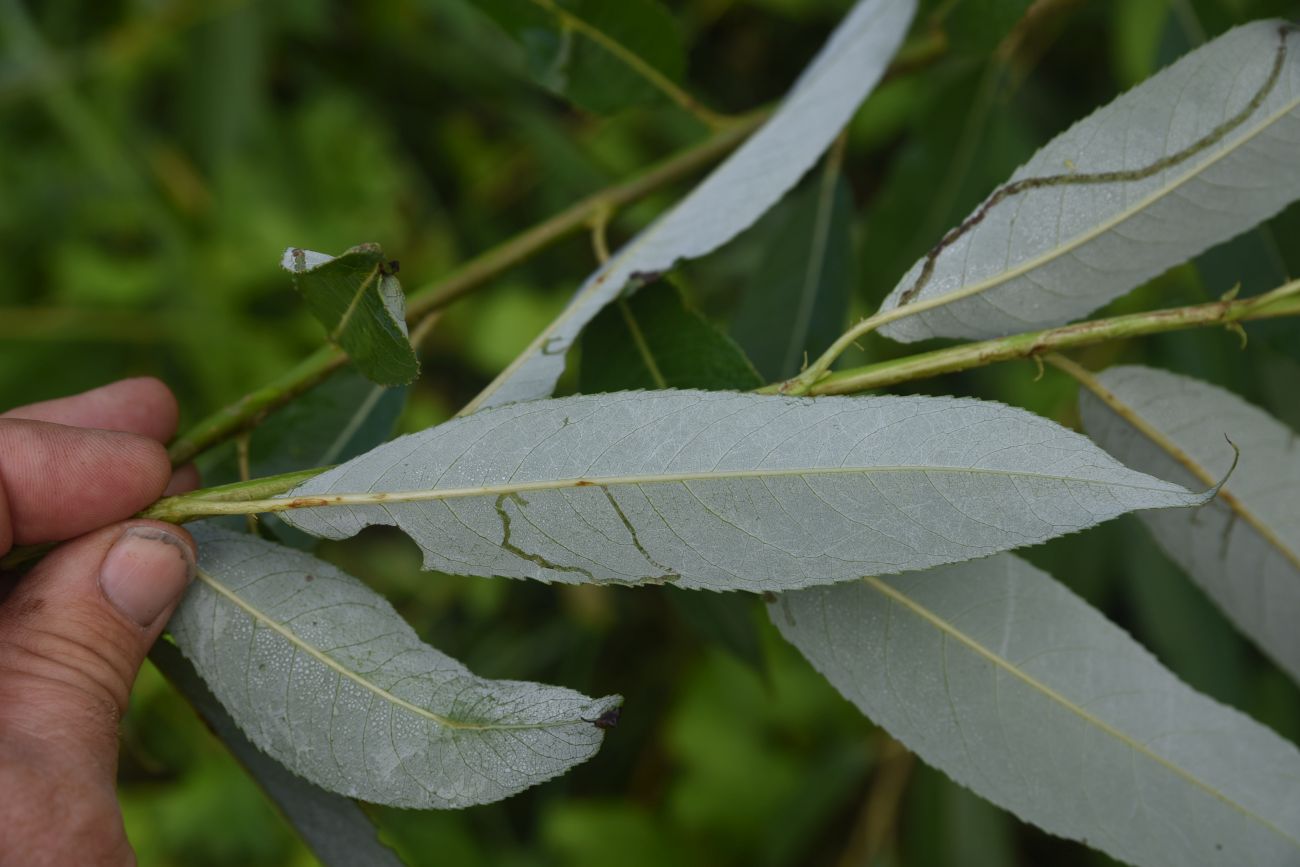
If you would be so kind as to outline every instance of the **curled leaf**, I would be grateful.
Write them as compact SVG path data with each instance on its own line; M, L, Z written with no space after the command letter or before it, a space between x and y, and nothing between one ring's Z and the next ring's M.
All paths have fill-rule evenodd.
M498 800L562 773L595 754L604 732L590 723L621 703L618 697L593 699L568 689L526 682L482 679L422 641L383 598L352 577L310 555L266 541L212 527L198 527L199 575L168 626L177 644L250 740L296 773L327 790L368 801L409 808L455 808Z
M366 376L380 385L401 385L411 382L419 373L418 360L409 340L405 317L404 295L396 277L397 263L386 260L377 244L361 244L336 257L297 248L287 249L280 264L293 275L294 285L303 296L314 316L326 327L329 341L343 349Z

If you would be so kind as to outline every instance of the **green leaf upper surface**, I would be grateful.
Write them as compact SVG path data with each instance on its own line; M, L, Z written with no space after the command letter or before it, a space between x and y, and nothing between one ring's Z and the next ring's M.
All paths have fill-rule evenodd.
M915 0L859 0L763 127L675 207L612 256L579 289L565 311L467 407L465 411L550 396L564 368L565 355L586 324L629 285L672 268L675 263L709 253L751 225L791 188L831 143L881 76L907 30L915 9Z
M732 325L732 332L765 380L778 381L798 374L808 356L815 357L842 333L847 321L849 304L856 278L852 234L852 203L848 187L838 171L824 169L806 181L792 196L786 220L776 228L767 250L746 291Z
M1180 516L1147 514L1141 517L1166 553L1208 593L1236 624L1300 682L1300 499L1300 441L1290 428L1230 392L1190 378L1155 369L1130 366L1109 368L1097 379L1124 408L1169 441L1206 474L1225 472L1232 458L1224 449L1225 436L1241 449L1239 463L1217 499L1202 508ZM1163 478L1190 481L1196 478L1188 468L1086 389L1081 391L1081 412L1087 432L1121 461Z
M557 11L550 10L551 0L473 0L486 13L523 45L531 72L541 84L593 112L607 113L661 96L660 91L614 50L565 23L562 16L574 17L672 81L680 81L686 68L685 51L675 19L657 0L552 0Z
M329 341L341 347L365 375L378 384L391 386L409 383L418 376L419 366L415 352L409 341L405 318L404 297L392 264L386 261L378 244L362 244L334 257L295 248L286 249L281 265L292 274L294 285L304 297L311 312L326 328Z
M401 867L401 861L393 851L379 841L377 829L357 804L346 798L324 790L297 776L251 743L177 648L167 641L158 641L150 652L150 659L202 717L205 723L256 780L325 867Z
M665 280L629 298L619 300L602 311L582 334L579 388L584 394L637 389L689 388L747 390L764 384L745 355L733 341L687 305L678 288Z
M377 385L349 366L272 413L252 431L249 446L249 476L255 478L331 465L347 460L380 444L390 437L405 404L407 389ZM233 446L225 446L216 460L205 464L203 474L206 484L215 485L238 481Z
M849 700L926 761L983 796L1052 833L1083 841L1120 859L1146 867L1208 865L1280 865L1300 862L1300 751L1272 731L1187 687L1132 639L1051 577L1012 555L906 575L783 594L770 610L777 627Z
M1078 530L1133 509L1196 505L1207 497L1126 469L1085 438L1026 411L978 400L924 397L798 398L715 392L665 390L570 397L493 408L397 439L314 478L285 496L312 499L281 514L286 521L314 535L342 539L371 524L398 525L424 550L426 568L460 574L509 576L559 582L674 583L682 587L718 590L779 590L915 569L978 557Z
M562 773L595 754L603 732L591 723L619 704L618 697L592 699L567 689L525 682L484 680L473 675L464 666L424 643L383 598L355 579L310 555L242 534L202 526L194 533L200 544L199 574L168 626L178 645L251 741L299 775L328 790L367 801L418 809L461 807L498 800Z
M1235 29L1188 55L1053 139L907 272L881 307L882 314L903 307L904 316L881 326L881 333L896 340L913 341L938 336L979 339L1052 326L1084 315L1174 265L1267 219L1300 195L1300 161L1294 158L1300 139L1300 31L1282 21L1259 21ZM906 316L908 305L920 311Z

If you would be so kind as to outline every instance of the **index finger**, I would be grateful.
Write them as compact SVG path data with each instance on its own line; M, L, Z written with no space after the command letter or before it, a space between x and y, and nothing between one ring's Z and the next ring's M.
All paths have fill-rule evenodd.
M0 420L0 554L7 552L12 545L65 540L125 518L147 506L162 494L172 473L164 447L156 441L136 434L79 428L13 418Z
M150 376L122 380L72 396L49 400L17 408L1 414L0 418L19 419L49 422L73 427L92 428L137 434L164 443L175 433L178 419L177 403L169 388L159 380Z

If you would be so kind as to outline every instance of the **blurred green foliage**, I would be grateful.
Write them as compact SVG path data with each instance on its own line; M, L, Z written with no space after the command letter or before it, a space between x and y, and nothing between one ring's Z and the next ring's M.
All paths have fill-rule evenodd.
M0 394L6 406L75 391L126 375L157 374L174 387L190 423L284 370L324 338L277 263L287 245L334 253L373 240L398 259L407 290L435 281L459 262L707 134L701 122L587 45L555 62L571 34L538 21L508 33L494 23L519 2L278 0L165 0L101 2L0 0ZM571 774L502 803L447 814L370 810L384 835L412 865L786 865L1105 864L1104 857L1026 827L907 758L776 637L760 601L738 596L695 606L668 589L557 587L421 573L411 543L375 529L346 544L322 544L321 552L386 593L426 639L484 676L531 679L628 697L622 722L597 757ZM883 83L848 128L842 170L849 207L835 207L858 264L848 315L872 311L905 268L1050 136L1203 40L1251 17L1300 14L1300 3L1260 0L928 0L916 20L913 46L941 46ZM129 833L144 865L307 864L313 860L268 802L153 669L145 669L124 726L121 786ZM1136 520L1124 519L1026 553L1131 631L1191 684L1296 738L1300 733L1296 690L1155 549ZM656 67L713 110L740 113L778 98L851 2L846 0L561 3L618 22L632 5L649 23L628 31ZM423 348L423 377L410 388L398 429L418 429L450 416L540 331L595 263L586 237L559 243L450 310ZM1232 334L1206 331L1098 347L1078 356L1089 366L1142 361L1225 385L1300 428L1300 330L1293 321L1256 328L1245 352ZM685 299L665 283L629 308L664 323L701 311L723 335L745 303L768 287L774 238L806 205L807 185L732 244L673 276ZM1250 295L1300 272L1300 210L1295 209L1115 303L1109 313L1212 300L1239 281ZM1074 385L1057 374L1017 363L914 384L913 390L997 398L1073 424ZM366 398L360 381L320 393L321 416L288 409L259 436L274 441L289 423L321 426ZM683 191L679 185L615 216L609 241L619 245ZM871 337L845 364L914 351ZM771 342L788 335L791 313L770 300ZM336 439L312 430L299 459L332 449ZM579 386L575 357L566 388Z

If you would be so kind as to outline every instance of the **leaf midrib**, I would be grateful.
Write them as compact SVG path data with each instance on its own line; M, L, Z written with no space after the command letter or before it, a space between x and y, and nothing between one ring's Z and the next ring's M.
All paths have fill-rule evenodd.
M474 731L498 731L544 729L568 726L577 723L579 719L559 721L548 723L518 724L481 724L461 722L435 713L398 697L342 665L322 651L304 641L292 631L247 602L202 568L197 568L196 573L197 577L222 597L242 610L259 623L277 633L292 645L332 670L378 696L383 700L414 714L428 719L438 725L452 729Z
M380 492L290 492L267 502L300 499L329 501L303 504L307 506L334 506L355 504L417 502L585 487L609 487L739 479L764 479L818 475L861 475L896 472L975 474L1078 483L1177 494L1165 487L1172 484L1152 477L1153 485L1001 469L918 465L894 465L868 467L789 468L762 470L756 469L687 473L565 478L469 487ZM1183 489L1190 497L1189 505L1199 504L1198 496Z
M336 343L340 341L356 310L359 306L365 294L381 273L380 265L376 263L366 278L362 281L329 337L330 341Z
M822 282L830 247L831 217L834 211L840 169L832 162L828 162L824 169L819 185L809 253L795 308L794 326L791 330L779 373L784 377L798 362L800 353L805 351L816 298L823 287Z
M1083 721L1123 744L1135 753L1153 762L1193 786L1278 835L1299 850L1300 841L1272 823L1195 775L1149 749L1120 730L1080 706L965 633L950 622L896 588L873 576L867 576L862 579L865 584L932 625L946 635L959 642L997 667L1007 672Z

